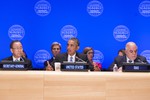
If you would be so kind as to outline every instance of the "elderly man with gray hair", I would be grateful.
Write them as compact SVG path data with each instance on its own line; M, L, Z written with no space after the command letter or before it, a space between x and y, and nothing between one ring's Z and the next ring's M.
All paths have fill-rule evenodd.
M118 70L118 71L122 71L122 68L123 62L132 63L138 62L142 63L140 62L144 63L148 63L145 57L144 57L140 55L138 55L138 49L137 45L133 42L128 42L125 47L125 55L123 56L117 56L114 61L114 64L117 64Z
M61 49L61 44L57 42L53 42L51 45L51 51L53 55L54 56L50 59L44 62L45 69L49 71L54 71L55 70L54 67L54 62L56 55L60 53Z

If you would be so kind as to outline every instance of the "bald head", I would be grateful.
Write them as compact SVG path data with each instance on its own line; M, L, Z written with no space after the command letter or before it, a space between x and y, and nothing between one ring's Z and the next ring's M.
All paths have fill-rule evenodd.
M135 60L137 57L137 48L138 48L136 44L133 42L128 42L126 45L125 52L127 57L131 60Z
M133 42L128 42L126 45L126 50L132 47L133 49L133 47L136 48L137 48L137 45Z

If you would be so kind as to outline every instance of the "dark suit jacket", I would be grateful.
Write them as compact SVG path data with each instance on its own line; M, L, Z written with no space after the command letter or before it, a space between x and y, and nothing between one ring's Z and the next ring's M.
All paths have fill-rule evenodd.
M109 71L110 69L112 72L114 64L117 64L118 67L122 67L123 62L127 62L127 57L125 56L117 56L114 60L113 64L109 67ZM137 58L133 61L136 62L141 62L148 63L145 57L138 55L137 54Z
M80 60L82 60L88 63L89 67L89 68L92 72L94 69L94 68L90 62L89 61L86 54L82 54L76 53L76 57L79 57L74 59L76 60L74 61L78 61L83 62ZM62 53L64 54L58 54L55 59L55 62L58 62L63 63L63 61L67 61L68 59L68 54L66 53ZM79 59L78 60L78 58L79 58Z
M32 64L31 60L30 60L26 58L23 58L19 60L22 61L23 61L27 63L27 67L28 69L32 69ZM13 61L13 57L11 56L7 58L5 58L1 61Z
M44 62L44 69L46 69L47 63L47 61L49 61L49 63L53 68L54 70L54 61L55 61L53 57L52 58L48 60Z

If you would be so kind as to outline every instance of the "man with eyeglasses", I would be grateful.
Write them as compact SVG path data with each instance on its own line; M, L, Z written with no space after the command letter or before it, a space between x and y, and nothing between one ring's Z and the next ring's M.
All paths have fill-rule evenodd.
M12 54L13 55L9 57L2 60L3 61L7 61L20 62L26 62L27 63L27 67L28 69L32 69L32 64L31 60L28 59L23 57L22 55L23 49L22 43L18 40L15 40L11 42L10 45L10 50Z
M53 55L54 56L50 59L44 62L45 69L51 71L55 70L54 69L54 60L57 54L59 54L61 50L61 44L57 42L53 42L51 46L51 51Z
M137 46L134 42L129 42L126 44L125 51L125 55L123 56L117 56L114 61L115 64L117 64L118 69L119 67L118 71L122 71L122 66L123 62L132 63L137 62L144 63L148 63L145 57L141 56L137 54L138 47Z

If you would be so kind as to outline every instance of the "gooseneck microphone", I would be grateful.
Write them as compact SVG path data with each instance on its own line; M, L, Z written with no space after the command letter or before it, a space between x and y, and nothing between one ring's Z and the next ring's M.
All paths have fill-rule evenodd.
M144 62L143 62L138 56L137 61L141 63L146 63Z
M79 61L83 62L87 62L85 61L80 58L76 56L75 58Z
M26 58L22 56L20 57L20 61L25 62L25 60Z

